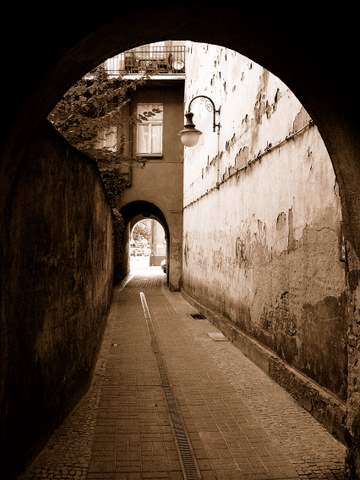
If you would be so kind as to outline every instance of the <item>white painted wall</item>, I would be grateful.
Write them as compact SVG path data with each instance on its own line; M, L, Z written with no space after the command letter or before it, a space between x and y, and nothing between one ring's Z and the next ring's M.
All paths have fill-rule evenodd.
M195 95L209 95L220 109L221 128L219 135L212 131L212 113L207 110L205 101L197 100L193 103L194 123L203 133L197 146L184 149L184 219L183 282L185 290L203 303L221 312L241 328L275 350L284 359L339 395L344 396L345 388L340 379L346 360L344 323L341 318L343 305L341 298L345 288L344 264L341 260L341 210L334 172L327 151L316 127L297 99L280 80L255 63L233 51L212 45L188 43L185 93L185 108Z

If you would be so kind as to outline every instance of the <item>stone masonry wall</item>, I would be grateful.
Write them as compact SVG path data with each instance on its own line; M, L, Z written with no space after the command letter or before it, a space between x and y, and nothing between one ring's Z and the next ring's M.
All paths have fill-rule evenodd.
M2 308L1 312L0 383L0 435L2 475L8 478L38 451L54 427L62 420L86 389L91 375L105 323L112 292L113 250L111 213L96 165L70 147L49 125L44 124L27 150L13 189L11 203L8 207L8 229L2 240L2 250L4 261L1 280Z

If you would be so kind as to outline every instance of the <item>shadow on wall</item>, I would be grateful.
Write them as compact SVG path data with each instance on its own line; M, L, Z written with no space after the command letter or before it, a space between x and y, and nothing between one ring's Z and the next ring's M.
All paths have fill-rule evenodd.
M96 165L67 145L48 123L41 126L29 148L14 186L8 213L9 223L8 234L1 239L5 259L1 279L3 305L0 343L1 393L1 474L7 479L37 452L55 426L61 421L87 389L101 339L111 298L113 266L112 222L102 183Z

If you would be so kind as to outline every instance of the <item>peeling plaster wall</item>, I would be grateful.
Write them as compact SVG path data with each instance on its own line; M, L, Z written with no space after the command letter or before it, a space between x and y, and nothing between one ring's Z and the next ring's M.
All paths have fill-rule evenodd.
M203 133L197 146L184 151L184 217L183 284L186 291L202 303L226 316L229 321L273 350L284 360L342 399L346 400L347 376L345 301L345 256L342 240L340 200L334 173L328 153L316 127L298 100L279 79L248 59L230 50L205 44L189 44L187 55L186 105L196 95L209 95L220 110L220 136L212 132L212 113L208 111L206 101L196 99L192 105L195 124Z

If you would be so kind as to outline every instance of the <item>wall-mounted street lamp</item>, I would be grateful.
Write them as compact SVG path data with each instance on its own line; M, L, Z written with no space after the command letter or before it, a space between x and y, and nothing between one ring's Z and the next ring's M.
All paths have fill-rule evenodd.
M192 147L196 145L202 132L195 128L195 124L193 122L193 114L190 109L193 102L195 100L198 98L203 98L207 99L210 104L212 108L213 116L213 131L219 133L220 127L220 123L216 123L216 115L220 115L220 109L216 109L213 101L208 97L204 95L198 95L193 98L190 102L188 108L186 115L185 113L186 121L184 127L184 129L179 132L181 142L188 147Z

